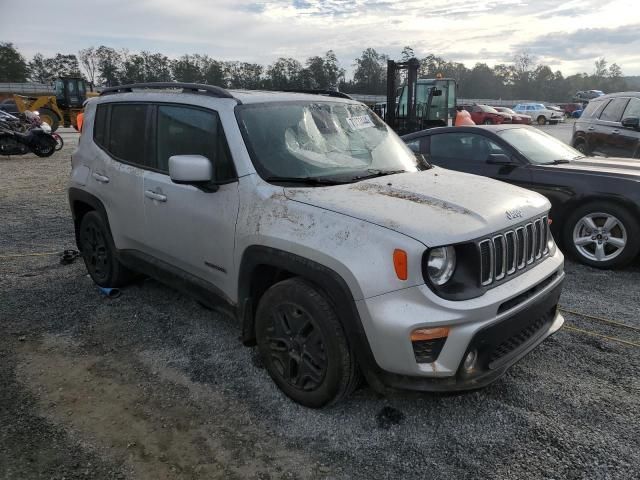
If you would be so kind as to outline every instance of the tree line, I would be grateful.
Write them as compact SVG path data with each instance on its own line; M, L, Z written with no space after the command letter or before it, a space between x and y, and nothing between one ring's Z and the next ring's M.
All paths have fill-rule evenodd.
M38 52L28 61L12 43L0 43L0 82L34 82L47 83L59 76L82 76L94 86L113 86L121 84L164 81L175 81L212 84L228 88L286 90L299 89L338 89L342 92L385 95L386 88L388 56L368 47L353 62L353 77L348 79L334 52L330 49L323 56L311 56L303 62L291 57L282 57L267 66L256 63L218 60L204 54L186 54L176 59L171 59L162 53L146 51L136 53L106 46L91 47L80 50L77 55L57 53L54 57L45 57ZM603 58L596 58L592 73L579 73L565 77L560 70L553 71L549 66L537 63L531 55L524 52L517 55L511 63L491 66L480 62L470 68L459 62L453 62L432 53L420 58L419 78L431 78L438 74L456 79L459 86L458 96L462 98L511 99L535 99L566 103L579 90L597 89L609 92L625 90L627 86L620 67L614 63L610 64ZM417 57L413 49L407 45L399 56L401 60Z

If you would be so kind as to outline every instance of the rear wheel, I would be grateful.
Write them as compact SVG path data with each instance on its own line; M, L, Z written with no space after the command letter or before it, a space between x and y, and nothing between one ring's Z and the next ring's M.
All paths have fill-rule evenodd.
M97 211L92 211L85 214L80 222L79 243L80 250L88 272L94 282L98 285L104 287L120 287L126 285L133 276L132 272L122 265L117 258L115 246L105 220Z
M295 401L307 407L318 408L334 403L351 393L359 383L359 374L354 355L347 340L341 323L333 307L319 290L303 278L291 278L278 283L269 288L260 300L256 314L256 333L258 348L266 368L273 380L284 393Z
M58 129L59 125L59 118L55 112L47 108L42 108L38 110L39 116L42 121L50 125L52 132L54 132Z
M607 202L594 202L578 208L571 214L567 220L564 232L564 242L567 249L582 263L599 268L609 268L625 266L637 256L640 249L640 226L635 218L625 209L615 204Z
M539 125L545 125L547 122L547 120L545 116L544 115L540 115L537 119L538 126Z

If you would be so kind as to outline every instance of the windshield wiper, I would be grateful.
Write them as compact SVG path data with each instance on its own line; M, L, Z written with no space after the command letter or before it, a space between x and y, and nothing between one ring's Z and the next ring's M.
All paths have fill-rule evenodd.
M559 160L554 160L550 162L547 162L541 164L543 165L551 165L566 164L570 163L570 160L562 159L557 159Z
M364 175L356 176L352 177L352 180L360 180L379 177L384 176L397 174L406 172L406 170L386 170L372 169L368 169L369 175Z
M275 176L271 176L264 179L269 182L296 183L300 184L315 185L336 185L340 184L349 183L349 182L332 179L325 178L311 177L293 177Z

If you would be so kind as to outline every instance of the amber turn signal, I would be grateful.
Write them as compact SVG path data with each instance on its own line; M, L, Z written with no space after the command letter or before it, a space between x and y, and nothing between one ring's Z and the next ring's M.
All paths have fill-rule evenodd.
M437 327L435 328L423 328L412 331L411 336L411 342L420 341L431 340L441 338L447 338L449 333L450 327Z
M397 277L401 280L408 280L408 266L407 253L403 250L399 249L395 249L393 253L393 261L395 270Z

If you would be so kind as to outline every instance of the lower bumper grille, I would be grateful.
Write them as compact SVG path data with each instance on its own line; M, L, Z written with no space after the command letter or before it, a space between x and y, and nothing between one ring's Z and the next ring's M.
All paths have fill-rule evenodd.
M529 325L525 326L522 330L503 341L490 352L489 359L489 367L492 368L492 365L524 344L542 330L542 329L553 316L555 313L555 307L553 311L542 317L533 320Z

